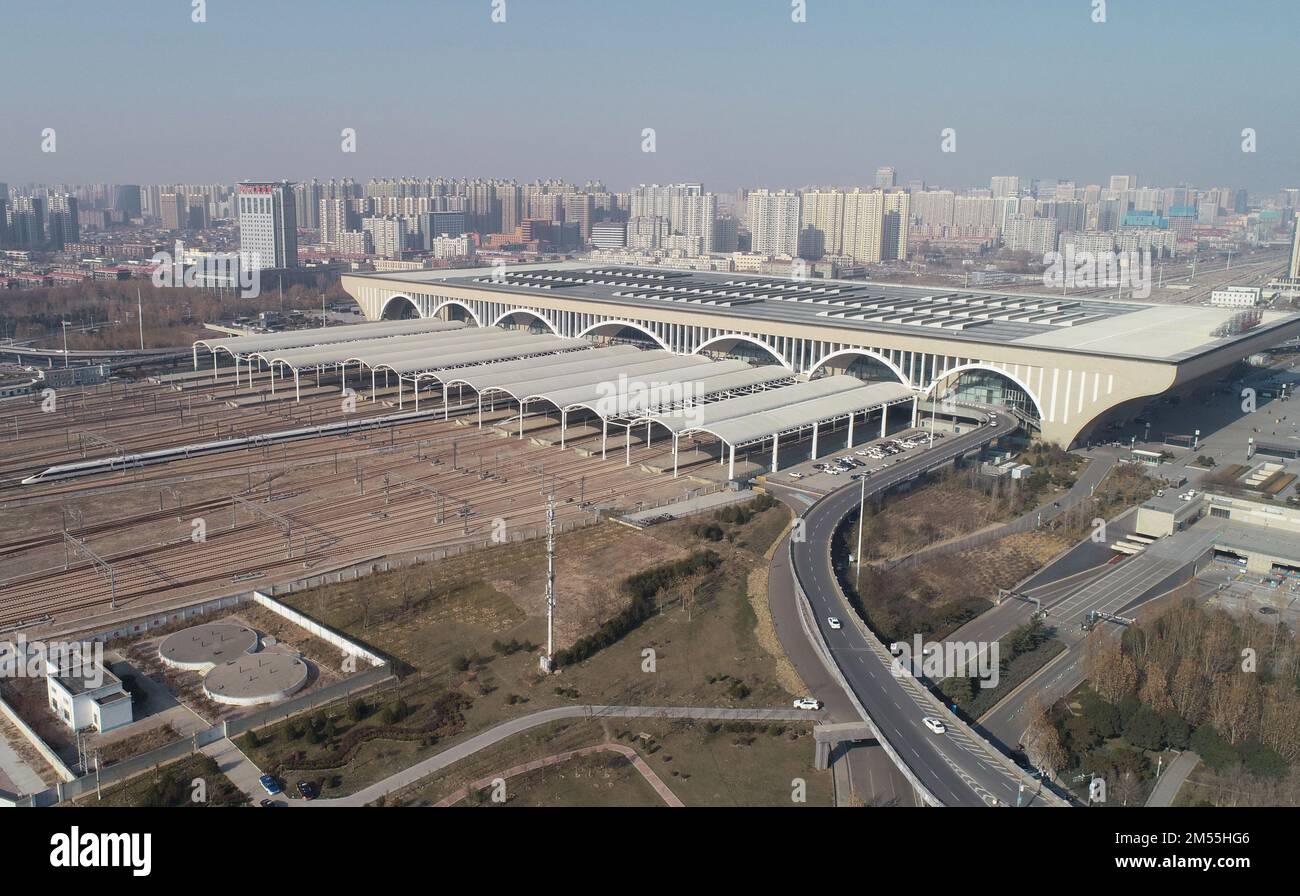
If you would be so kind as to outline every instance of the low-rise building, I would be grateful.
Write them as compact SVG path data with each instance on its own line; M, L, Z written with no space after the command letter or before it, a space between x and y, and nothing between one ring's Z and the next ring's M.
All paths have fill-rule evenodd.
M81 669L74 672L68 669L47 676L47 693L50 707L57 717L75 731L93 727L102 733L133 722L132 698L125 690L120 679L100 663L94 663L93 668Z

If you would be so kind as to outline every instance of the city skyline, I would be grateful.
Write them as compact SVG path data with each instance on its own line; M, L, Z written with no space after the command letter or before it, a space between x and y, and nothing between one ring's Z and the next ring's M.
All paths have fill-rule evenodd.
M940 3L872 11L832 2L809 3L806 23L792 23L790 4L717 3L700 10L685 4L612 10L573 0L558 17L524 2L508 3L506 22L492 23L490 3L445 7L393 2L348 22L346 43L326 2L301 15L285 4L291 39L245 26L256 17L253 6L232 0L207 10L207 22L190 22L188 3L83 9L59 30L75 57L113 76L89 87L77 67L49 70L40 104L12 104L0 146L8 183L182 182L260 178L369 177L432 169L459 176L601 178L614 189L695 179L727 191L743 186L867 185L878 167L895 166L900 184L916 179L955 188L980 185L996 173L1101 183L1112 171L1129 171L1143 183L1228 183L1261 193L1292 186L1288 165L1300 126L1288 115L1288 82L1268 64L1291 50L1292 5L1261 1L1223 18L1214 3L1110 5L1106 23L1092 23L1088 3L1043 6L1014 0L943 12L943 33L928 33ZM1216 72L1236 55L1254 60L1259 74L1245 91L1232 89ZM13 11L14 32L48 29L61 3ZM116 53L146 27L158 37L147 54ZM39 47L16 45L8 53L15 71L39 61ZM197 77L201 66L221 67L226 54L248 60L213 79ZM473 76L473 89L457 92L440 88L457 69ZM645 48L643 64L619 49L630 34ZM355 130L356 153L342 152L343 128ZM430 69L424 35L431 35L440 60ZM1256 152L1241 151L1245 128L1255 130ZM56 152L41 152L46 128L57 135ZM943 152L940 134L954 130L956 152ZM655 129L655 152L642 152L645 128ZM576 38L590 53L564 51ZM385 97L372 94L380 82L393 87ZM159 78L169 68L193 77Z

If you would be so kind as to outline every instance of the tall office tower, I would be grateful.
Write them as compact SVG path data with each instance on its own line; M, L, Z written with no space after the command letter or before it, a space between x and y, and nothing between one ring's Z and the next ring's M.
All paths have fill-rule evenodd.
M1293 234L1293 238L1288 275L1293 280L1300 280L1300 213L1297 213L1294 220L1295 230Z
M273 182L240 182L237 188L237 199L240 233L240 264L242 269L260 270L280 268L296 268L298 264L297 229L291 182L286 181Z
M442 235L454 237L466 234L466 224L464 212L460 211L431 211L419 215L417 219L421 245L424 250L430 250L435 239Z
M49 232L49 243L58 248L77 242L81 239L81 223L77 215L77 198L64 192L57 192L48 198L48 207L45 213L45 227Z
M584 244L589 241L591 230L591 225L594 215L594 203L592 198L589 194L579 193L565 193L563 197L563 220L567 223L576 223L578 227L578 234Z
M874 177L874 187L882 189L893 189L896 185L896 169L892 166L881 166L876 169Z
M178 192L165 192L160 195L160 205L159 214L162 226L169 230L180 230L188 227L188 204L186 196L182 193Z
M1249 212L1249 201L1247 189L1239 189L1235 191L1233 198L1233 209L1236 214L1245 214Z
M295 214L298 225L307 229L316 230L320 229L320 203L324 196L324 189L318 180L313 178L310 182L302 182L294 185L294 192Z
M0 246L7 245L9 240L9 228L8 224L9 206L9 189L6 183L0 182Z
M384 259L400 259L406 243L406 225L403 219L395 217L367 217L362 222L362 231L370 235L374 253Z
M141 189L140 185L124 184L116 186L114 194L113 207L122 213L123 217L128 220L142 217Z
M497 185L497 196L500 206L501 221L500 232L506 234L514 234L524 216L524 204L522 187L512 181L505 184Z
M673 222L673 229L686 237L689 242L699 238L702 253L707 254L714 251L714 222L717 216L717 201L714 194L705 192L683 196L680 201L680 219Z
M995 176L991 178L990 185L991 191L994 198L1000 198L1019 195L1020 187L1020 178L1017 176Z
M1109 182L1109 189L1114 192L1124 192L1136 189L1137 185L1137 177L1130 175L1111 175Z
M843 255L844 203L844 193L837 189L812 189L801 192L801 223L799 253L804 259L815 260L827 255Z
M748 224L751 234L751 247L754 252L767 255L780 255L794 257L798 252L798 240L800 225L800 197L795 193L783 190L775 192L762 189L750 193L747 199Z

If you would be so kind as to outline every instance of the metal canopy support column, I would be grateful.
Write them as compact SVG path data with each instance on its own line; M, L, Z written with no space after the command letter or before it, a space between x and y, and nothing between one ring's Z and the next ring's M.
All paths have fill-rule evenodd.
M565 444L566 440L567 412L563 407L560 411L561 415L561 442L560 446L562 450L567 446Z
M631 436L630 432L632 424L625 424L625 466L630 466L630 456Z
M729 456L728 479L730 481L735 479L735 444L729 444Z
M911 426L916 427L917 425L919 409L919 400L917 396L913 396L912 401L912 405ZM882 409L882 413L884 413L883 408Z
M678 444L679 437L677 433L673 432L673 446L672 450L673 454L673 477L677 479L678 473L678 453L679 449Z
M810 459L818 457L818 448L819 426L818 422L813 422L813 429Z
M887 425L888 405L884 403L881 407L881 422L880 437L884 439L887 429Z
M601 455L603 461L607 456L608 420L602 416L602 451Z
M477 410L478 428L482 429L483 422L482 411L482 395L478 393L477 400ZM445 386L444 384L444 397L445 395Z
M298 403L301 400L299 371L295 368L294 372L295 388L295 399Z
M850 412L848 423L848 432L846 449L852 449L853 445L854 420L855 418L856 412Z
M519 439L522 440L524 435L524 425L525 401L520 400L519 417Z
M772 473L775 474L778 470L779 433L773 433L772 460Z

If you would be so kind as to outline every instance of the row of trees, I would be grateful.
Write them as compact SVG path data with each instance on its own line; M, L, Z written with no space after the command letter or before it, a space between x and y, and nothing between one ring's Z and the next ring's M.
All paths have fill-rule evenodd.
M1232 746L1256 739L1290 763L1300 757L1300 690L1296 689L1300 668L1300 652L1295 638L1282 623L1269 624L1252 618L1238 620L1222 612L1209 611L1188 599L1149 623L1131 626L1121 643L1106 643L1098 633L1089 639L1084 667L1098 696L1114 705L1131 696L1157 714L1175 712L1193 728L1209 725Z

